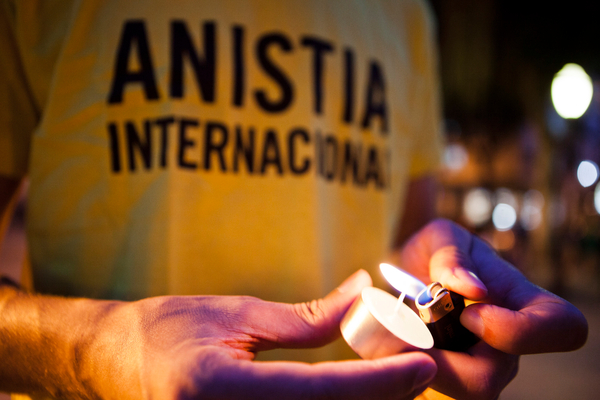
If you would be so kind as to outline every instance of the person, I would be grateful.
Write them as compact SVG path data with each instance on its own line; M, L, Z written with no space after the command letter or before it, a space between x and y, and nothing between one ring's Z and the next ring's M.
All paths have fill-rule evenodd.
M584 344L588 327L581 313L569 303L533 285L478 238L448 221L435 220L413 234L432 217L431 175L439 153L436 65L432 22L426 6L418 0L368 2L324 1L260 1L180 2L175 5L149 0L142 5L112 1L67 1L56 4L33 0L25 2L4 1L0 10L0 97L0 207L5 222L22 178L29 177L28 238L35 295L4 279L0 285L0 390L56 398L343 398L412 399L429 386L455 398L495 398L516 373L519 354L576 349ZM393 246L406 241L404 248L390 252L392 260L427 282L433 279L473 300L486 300L465 309L460 321L483 340L464 353L441 351L413 352L375 360L303 362L253 360L256 354L270 349L319 347L339 337L339 321L361 290L372 283L368 272ZM308 361L338 358L333 347L317 358ZM349 275L342 285L322 296Z

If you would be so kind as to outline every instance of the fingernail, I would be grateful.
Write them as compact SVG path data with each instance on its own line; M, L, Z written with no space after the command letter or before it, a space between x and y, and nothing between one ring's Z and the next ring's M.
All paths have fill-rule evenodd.
M467 282L471 285L476 287L487 293L487 289L484 283L478 278L476 274L471 271L466 270L461 268L458 268L454 270L454 275L463 282Z
M433 363L429 362L424 364L418 372L413 383L413 388L417 388L422 387L428 384L433 378L437 372L437 366Z
M478 313L474 309L467 307L462 313L460 317L460 321L463 326L472 332L479 337L482 337L484 333L484 328L483 321Z

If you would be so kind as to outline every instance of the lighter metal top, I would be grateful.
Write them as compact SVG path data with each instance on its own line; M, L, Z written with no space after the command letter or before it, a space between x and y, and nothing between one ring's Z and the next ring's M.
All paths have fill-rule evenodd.
M417 295L415 303L422 319L425 323L431 323L438 320L454 309L454 307L449 290L445 288L438 282L433 282L424 289Z

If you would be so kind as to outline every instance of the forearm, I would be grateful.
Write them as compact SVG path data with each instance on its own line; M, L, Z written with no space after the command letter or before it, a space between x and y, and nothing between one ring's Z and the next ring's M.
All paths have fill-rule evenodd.
M102 324L113 308L118 307L121 303L31 295L7 285L0 285L0 391L20 393L41 393L60 398L95 398L98 394L98 366L109 365L90 361L102 354L103 339L91 333L94 328Z

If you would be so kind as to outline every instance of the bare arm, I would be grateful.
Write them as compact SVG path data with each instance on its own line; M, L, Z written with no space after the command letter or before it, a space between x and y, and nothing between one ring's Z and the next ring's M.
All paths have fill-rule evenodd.
M18 393L36 393L68 398L84 398L85 389L79 381L77 375L78 339L84 335L86 322L96 319L108 305L84 300L67 300L58 298L40 297L25 293L7 285L0 286L0 390Z
M222 296L157 297L130 303L29 295L9 286L0 286L0 390L31 393L35 392L65 398L96 399L195 399L297 399L301 398L330 399L410 399L424 390L437 371L433 359L422 353L410 353L373 361L349 361L314 364L252 361L256 352L277 347L299 348L320 346L339 336L339 321L358 293L371 282L367 272L359 271L326 297L309 303L287 304L266 302L255 298Z
M326 344L339 336L339 321L362 288L372 283L367 273L361 270L324 299L294 305L266 302L255 298L207 296L150 298L136 302L121 302L34 295L0 281L0 391L47 395L60 398L92 399L193 398L275 399L286 398L378 398L411 399L424 389L437 371L433 360L424 354L401 355L384 360L335 362L312 365L286 362L268 363L252 361L256 352L277 347L314 347ZM0 200L3 234L13 212L20 182L0 177Z
M58 340L58 331L67 336L73 332L58 326L49 326L44 317L46 309L54 309L57 305L57 300L49 300L43 303L36 304L35 298L7 284L0 283L0 391L20 391L27 386L28 391L58 394L58 381L65 382L70 379L74 383L73 372L63 368L55 368L61 361L69 359L65 354L69 338ZM16 205L21 181L0 175L0 244L4 238ZM31 381L26 383L27 377L44 376L44 383ZM71 314L77 307L69 306L62 311L66 314ZM24 360L36 360L36 362L24 362ZM54 376L59 370L61 377ZM0 276L6 271L0 271Z

